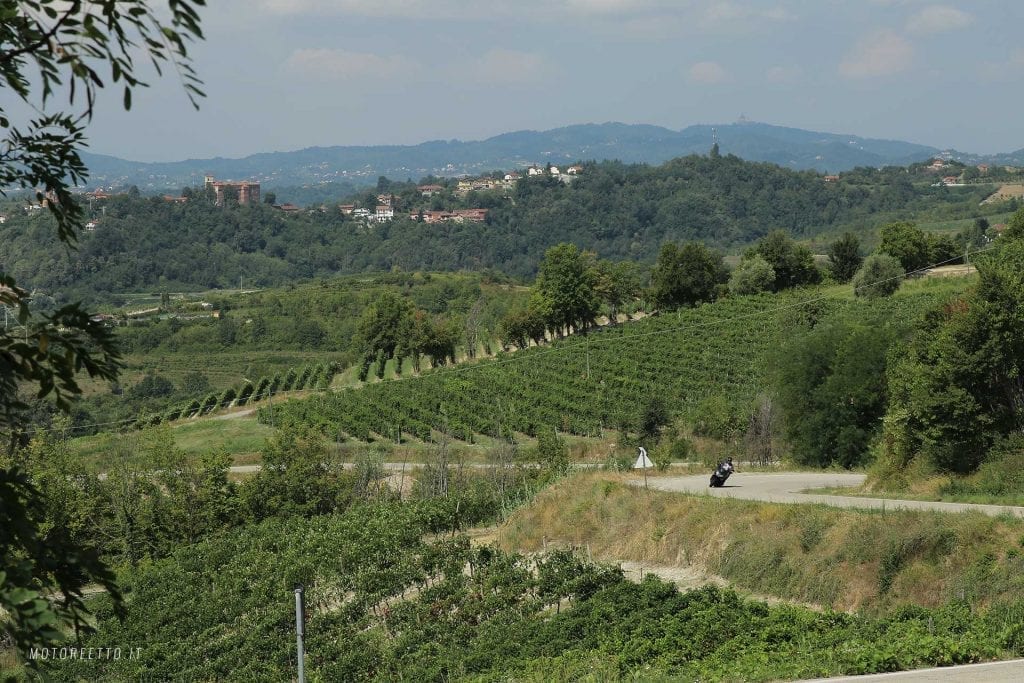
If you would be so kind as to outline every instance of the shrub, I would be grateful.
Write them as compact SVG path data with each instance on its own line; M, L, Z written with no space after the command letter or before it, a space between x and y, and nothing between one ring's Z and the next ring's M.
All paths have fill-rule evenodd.
M854 291L856 296L872 299L891 295L900 287L904 271L900 261L894 257L883 253L876 253L868 257L861 268L853 278Z

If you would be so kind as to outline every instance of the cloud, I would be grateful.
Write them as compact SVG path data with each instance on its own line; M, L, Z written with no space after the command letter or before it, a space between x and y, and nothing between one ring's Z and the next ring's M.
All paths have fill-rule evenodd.
M704 61L693 64L688 71L688 79L692 82L706 84L716 84L725 81L728 77L727 71L719 63L711 61Z
M452 74L454 78L488 84L504 84L508 85L532 83L545 80L554 74L554 69L541 55L505 49L497 48L487 52L477 59L455 67Z
M712 3L705 8L701 14L701 23L706 27L736 28L738 24L745 26L752 22L773 21L783 21L790 18L789 12L780 6L771 7L757 6L724 0Z
M401 19L420 18L476 20L515 17L549 16L553 13L583 15L616 15L636 13L659 7L672 7L670 0L493 0L487 3L468 3L463 0L257 0L259 6L266 12L277 15L342 15Z
M294 75L313 80L349 81L370 80L391 80L419 71L419 65L402 56L388 56L334 49L305 48L295 50L287 59L284 64L285 69Z
M970 24L974 21L974 17L966 12L955 8L942 6L930 6L913 15L908 19L906 27L908 32L920 34L930 34L944 32L963 28Z
M797 82L803 74L803 70L797 66L774 66L767 69L765 73L766 82L774 84L784 84Z
M839 66L839 71L842 76L852 79L863 79L888 76L904 71L911 65L914 55L914 48L907 40L892 30L884 29L870 34L861 40L845 57Z

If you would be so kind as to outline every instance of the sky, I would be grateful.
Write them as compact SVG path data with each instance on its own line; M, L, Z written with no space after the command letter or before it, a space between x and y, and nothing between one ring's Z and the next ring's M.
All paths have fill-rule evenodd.
M195 65L209 94L196 113L174 77L151 81L151 88L136 93L131 113L119 112L120 95L105 98L89 132L91 151L142 161L166 161L338 145L414 144L435 139L475 140L510 131L612 121L655 124L678 130L697 123L729 123L740 118L814 130L902 140L968 152L990 153L1024 148L1024 44L1019 39L1024 20L1024 1L834 0L697 1L679 0L212 0L201 13L206 40L194 46Z

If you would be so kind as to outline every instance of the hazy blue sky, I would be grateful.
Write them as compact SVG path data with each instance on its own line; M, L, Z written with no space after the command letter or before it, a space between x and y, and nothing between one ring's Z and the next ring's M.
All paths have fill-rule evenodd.
M980 0L968 3L903 0L810 0L693 2L673 0L213 0L203 14L207 40L195 47L196 63L209 95L198 114L190 109L178 84L169 78L138 94L131 115L117 114L113 101L105 106L91 128L92 150L140 160L165 160L295 149L314 145L412 143L441 138L478 139L518 129L544 129L577 123L615 121L659 124L676 130L695 123L726 123L744 114L752 120L824 131L900 139L976 152L1008 151L1024 147L1024 0Z

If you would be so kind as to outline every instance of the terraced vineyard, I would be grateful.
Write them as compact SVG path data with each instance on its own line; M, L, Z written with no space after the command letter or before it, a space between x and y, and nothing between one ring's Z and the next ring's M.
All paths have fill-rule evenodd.
M289 403L274 414L278 421L315 425L333 437L347 436L358 440L393 439L410 436L429 442L441 431L464 441L474 441L475 435L504 436L516 432L534 436L539 428L552 427L573 435L598 436L602 430L633 421L644 398L656 394L664 398L673 414L689 415L707 397L722 397L738 415L744 415L757 395L766 387L769 354L783 338L803 325L823 322L833 315L913 317L950 294L948 289L926 289L874 303L804 292L734 298L558 341L548 346L499 355L495 359L428 372L417 377L374 384Z

